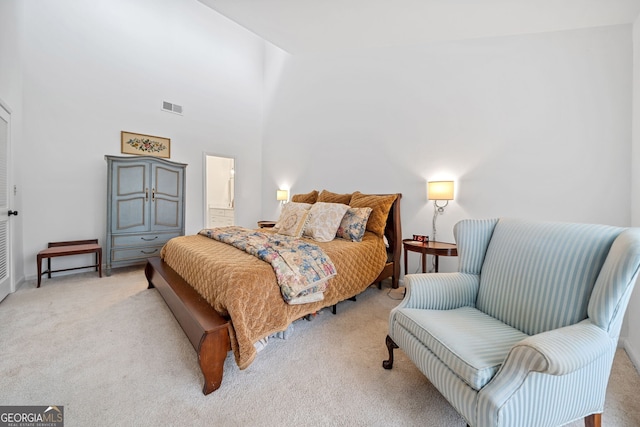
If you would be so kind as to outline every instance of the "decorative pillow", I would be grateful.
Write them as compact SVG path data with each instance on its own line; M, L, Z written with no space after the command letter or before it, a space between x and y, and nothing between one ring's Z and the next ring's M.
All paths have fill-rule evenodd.
M303 231L310 217L310 211L306 210L291 210L281 216L279 221L281 224L277 232L279 234L290 236L297 238L302 237Z
M361 242L365 232L367 221L373 209L369 207L363 208L349 208L345 214L337 231L336 235L337 237L356 242Z
M387 195L373 195L363 194L357 191L352 196L350 204L351 208L364 207L369 207L373 209L367 221L366 230L372 232L381 237L384 235L387 220L390 209L397 196L395 194Z
M282 207L282 211L280 217L277 222L273 228L274 231L278 231L282 223L282 219L292 213L296 212L307 211L311 208L312 204L304 203L288 202Z
M316 190L311 191L311 192L303 194L297 194L292 196L291 201L294 202L307 203L312 204L316 202L318 197L318 191Z
M336 237L336 233L346 212L349 208L349 205L334 203L316 202L311 208L309 212L310 216L309 220L304 230L304 235L313 239L319 242L327 242L331 241Z
M322 192L318 195L317 202L336 203L344 204L349 205L352 195L350 194L338 194L330 192L326 190L322 190Z

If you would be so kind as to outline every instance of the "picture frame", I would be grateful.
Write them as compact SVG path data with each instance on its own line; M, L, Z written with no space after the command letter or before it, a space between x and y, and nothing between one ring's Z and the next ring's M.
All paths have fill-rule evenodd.
M171 140L168 138L143 134L121 131L121 153L126 154L154 156L164 158L170 158L170 146Z

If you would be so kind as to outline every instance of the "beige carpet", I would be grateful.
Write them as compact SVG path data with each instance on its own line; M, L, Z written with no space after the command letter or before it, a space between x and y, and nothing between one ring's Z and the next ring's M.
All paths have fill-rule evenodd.
M380 365L387 355L385 344L388 314L402 296L402 290L369 288L355 302L346 301L338 305L338 316L325 309L310 322L302 320L295 323L293 335L287 340L272 339L248 369L239 371L231 356L227 357L222 388L208 396L201 395L202 379L193 349L156 290L147 290L143 270L136 268L115 271L111 277L97 278L94 272L44 280L41 289L30 282L0 303L0 405L64 405L66 426L311 426L466 426L464 422L401 351L396 351L395 367L387 372ZM602 421L604 426L640 426L640 378L623 350L617 353Z

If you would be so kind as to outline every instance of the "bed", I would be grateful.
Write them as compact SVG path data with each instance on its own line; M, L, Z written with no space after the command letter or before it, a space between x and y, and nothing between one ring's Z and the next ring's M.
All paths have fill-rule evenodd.
M400 204L401 194L379 195L364 195L356 191L353 195L353 204L367 205L378 199L392 200L381 218L378 206L374 206L360 243L337 238L327 242L313 242L333 260L337 274L329 279L321 300L307 303L287 303L283 298L271 265L239 249L201 234L180 237L170 240L164 247L160 257L149 259L145 271L150 288L156 288L174 315L195 349L204 378L203 394L209 394L221 386L224 362L229 351L233 351L238 368L243 369L250 365L257 353L254 342L284 330L294 321L314 313L325 307L332 307L335 315L337 303L357 296L373 283L381 287L381 280L390 278L392 287L398 287L401 246ZM384 223L375 230L369 230L375 214ZM274 234L278 231L260 229L259 233Z

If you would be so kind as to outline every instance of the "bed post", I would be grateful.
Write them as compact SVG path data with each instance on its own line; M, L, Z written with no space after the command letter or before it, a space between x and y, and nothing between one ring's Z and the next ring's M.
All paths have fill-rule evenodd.
M401 193L397 193L396 198L391 207L388 215L384 233L388 240L389 246L387 250L388 254L388 259L382 271L373 283L377 283L380 290L382 287L382 280L392 277L392 288L398 288L400 275L400 259L402 251L402 235L401 226L400 205Z
M393 241L389 241L390 248L392 248L393 254L393 267L392 288L399 288L400 268L400 260L402 252L402 236L401 225L400 200L403 194L398 193L389 215L390 219L388 225L393 228L392 235L393 233Z
M203 394L207 395L216 390L221 386L222 381L224 364L230 345L229 333L227 328L219 328L203 335L198 348L196 349L198 356L198 362L204 377Z

